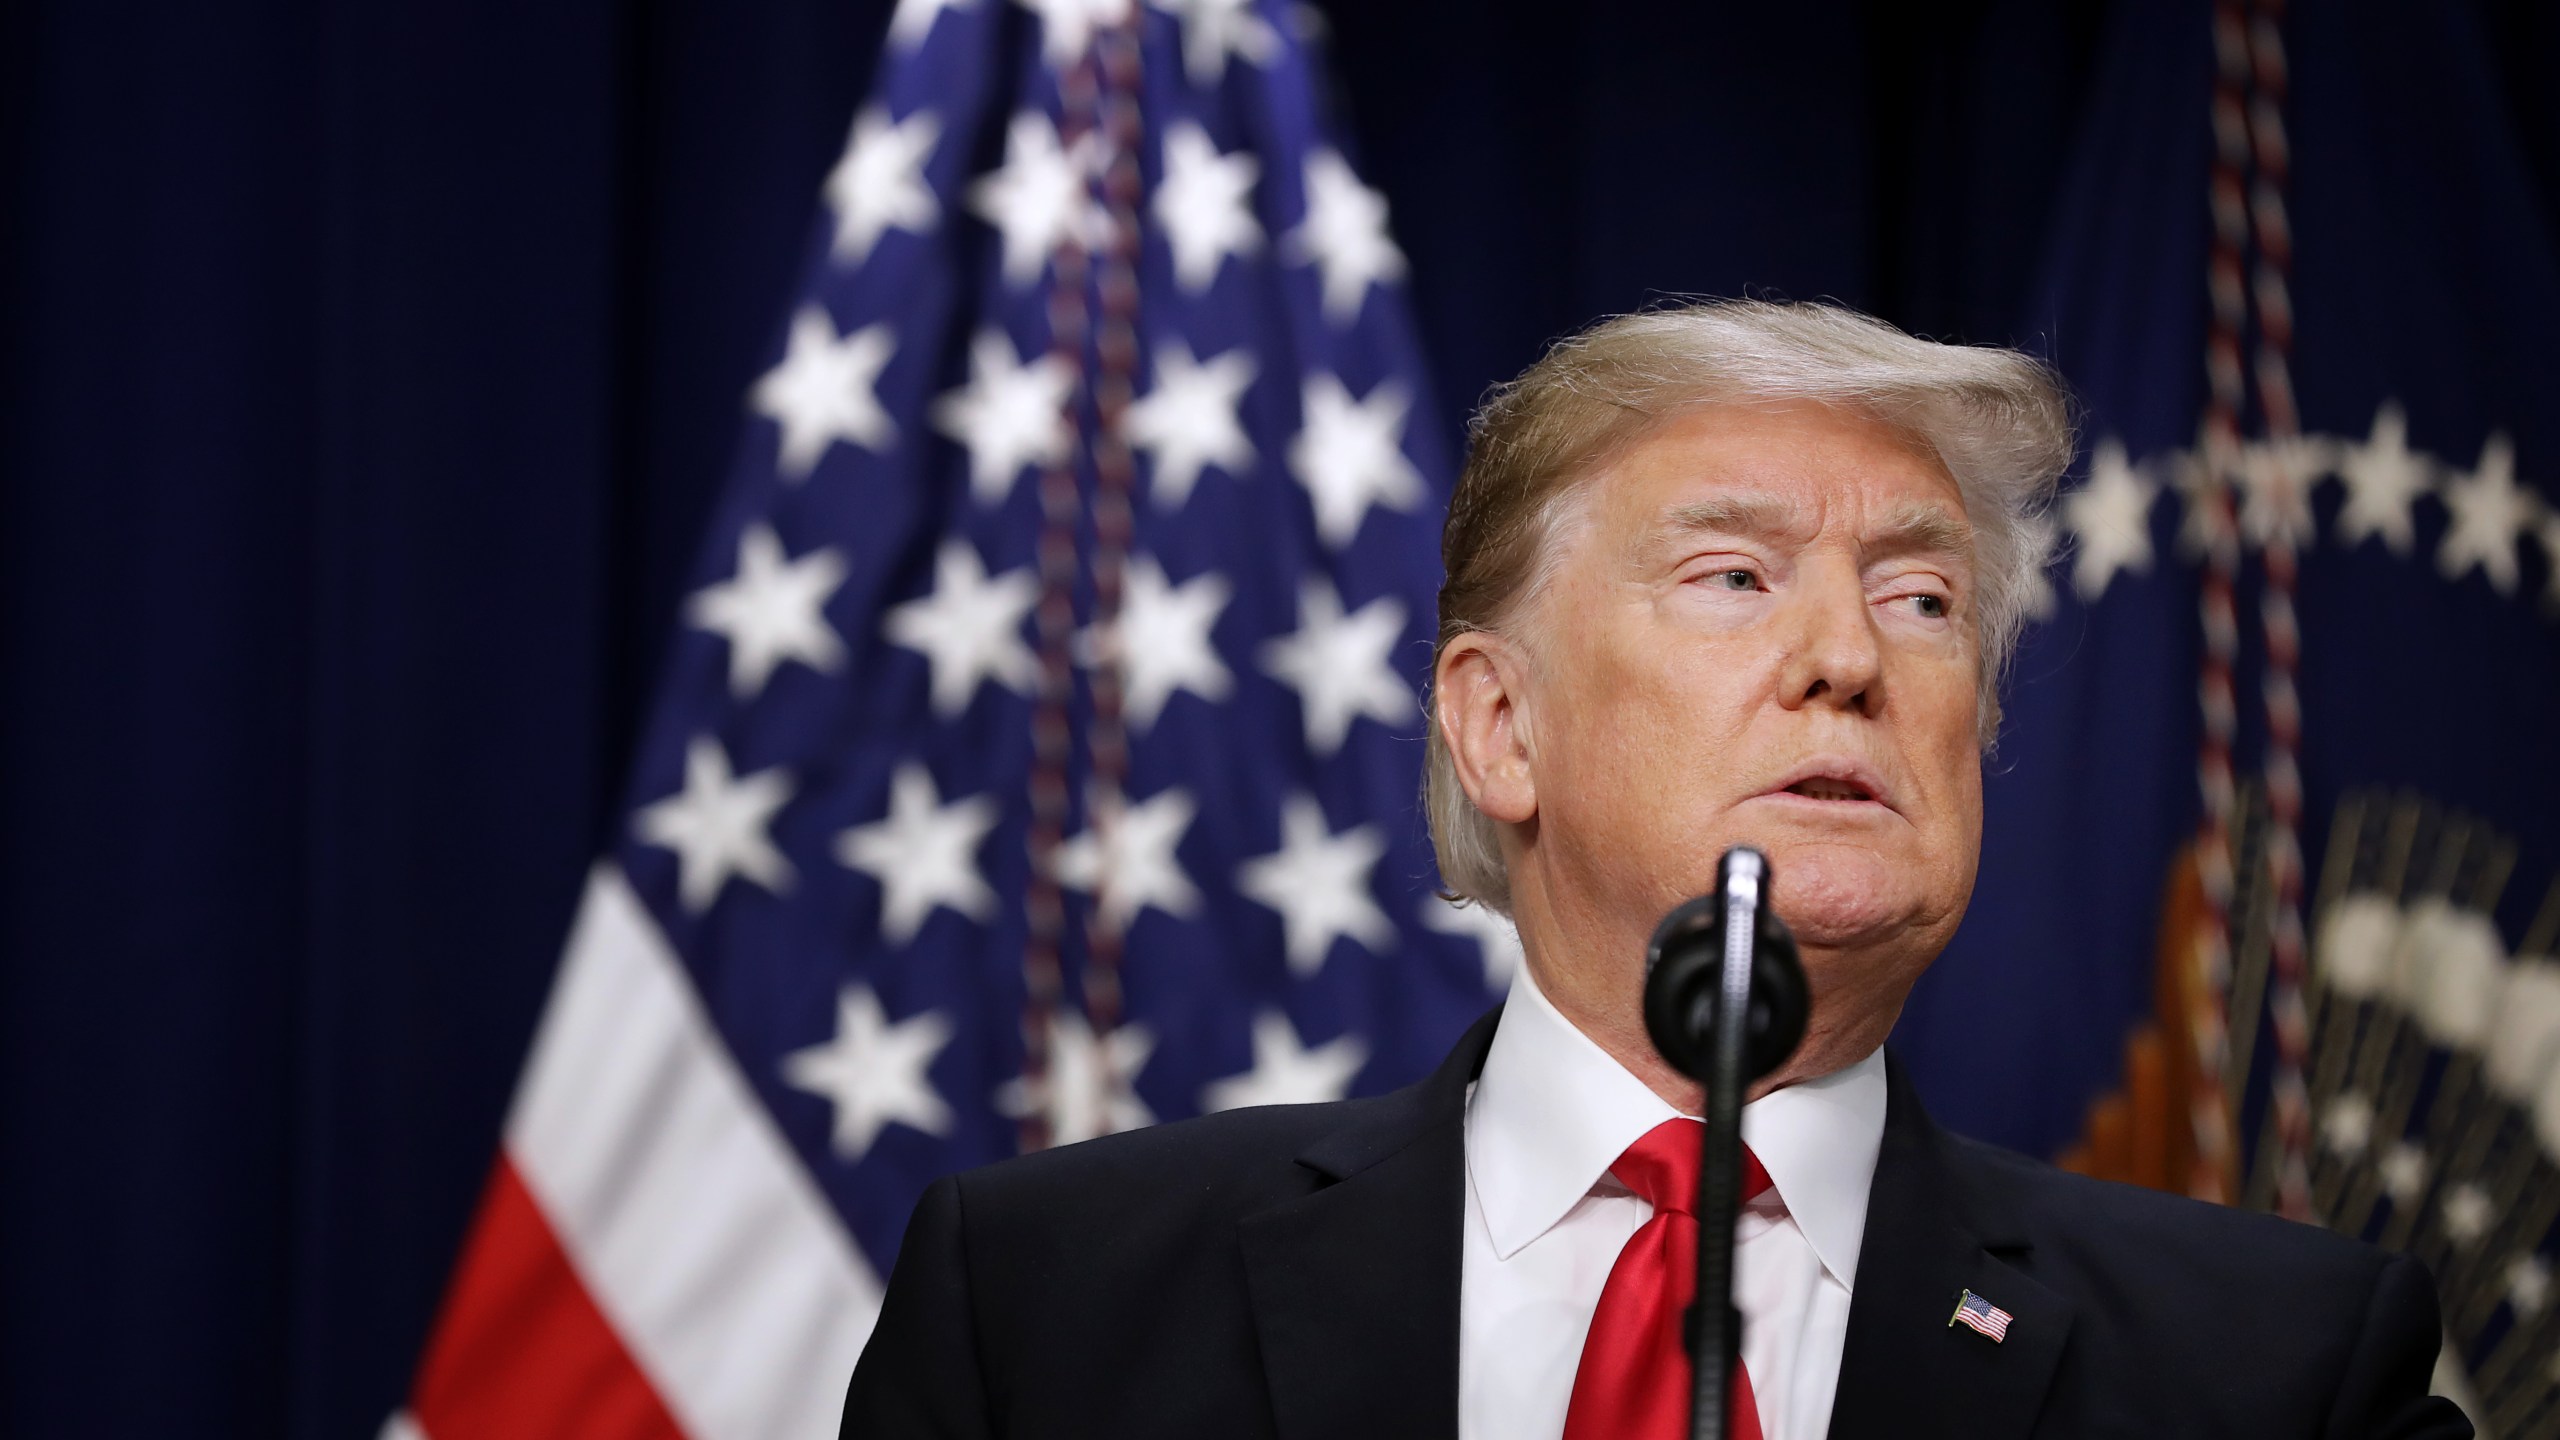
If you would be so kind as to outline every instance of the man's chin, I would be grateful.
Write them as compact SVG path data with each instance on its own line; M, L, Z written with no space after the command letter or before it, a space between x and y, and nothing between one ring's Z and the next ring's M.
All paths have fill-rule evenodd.
M1830 950L1853 950L1871 948L1891 940L1909 929L1911 923L1906 917L1875 914L1842 915L1823 913L1803 913L1789 910L1782 905L1779 912L1800 946Z
M1774 908L1801 944L1829 948L1851 948L1887 940L1912 922L1912 908L1892 867L1871 853L1828 846L1794 846L1770 856L1775 878Z

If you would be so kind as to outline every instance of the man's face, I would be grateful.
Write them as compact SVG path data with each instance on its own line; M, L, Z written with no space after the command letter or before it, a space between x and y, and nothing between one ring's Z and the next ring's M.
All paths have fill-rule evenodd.
M1981 811L1972 539L1959 491L1943 466L1873 419L1810 403L1708 406L1671 419L1589 482L1580 524L1567 526L1560 566L1538 606L1521 726L1535 792L1535 850L1551 902L1613 925L1650 927L1671 905L1712 888L1719 854L1736 843L1759 847L1773 862L1776 909L1806 946L1818 996L1859 1009L1854 992L1892 1006L1955 930L1976 875Z

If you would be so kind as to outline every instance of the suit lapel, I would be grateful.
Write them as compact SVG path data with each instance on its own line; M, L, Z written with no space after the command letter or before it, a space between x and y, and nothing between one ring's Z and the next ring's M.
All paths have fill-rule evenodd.
M1945 1435L2005 1440L2030 1434L2073 1322L2071 1304L2018 1268L2030 1245L1996 1197L1967 1186L1949 1153L1950 1141L1923 1112L1898 1060L1888 1054L1888 1118L1871 1195L1829 1434L1836 1440ZM1949 1320L1967 1289L2014 1317L1999 1343Z
M1418 1086L1371 1102L1298 1158L1319 1180L1314 1193L1248 1217L1240 1226L1241 1243L1277 1430L1295 1440L1375 1434L1423 1440L1455 1440L1464 1171L1463 1127L1466 1087L1481 1068L1499 1012L1478 1020L1435 1074Z

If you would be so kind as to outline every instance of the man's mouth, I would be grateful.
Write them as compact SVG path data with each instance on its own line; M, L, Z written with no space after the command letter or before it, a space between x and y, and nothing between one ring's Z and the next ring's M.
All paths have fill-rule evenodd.
M1777 782L1768 795L1784 794L1841 806L1878 805L1892 809L1894 802L1878 770L1859 758L1847 755L1811 756Z
M1786 787L1785 792L1825 801L1871 801L1876 798L1865 786L1851 780L1821 777L1799 781Z

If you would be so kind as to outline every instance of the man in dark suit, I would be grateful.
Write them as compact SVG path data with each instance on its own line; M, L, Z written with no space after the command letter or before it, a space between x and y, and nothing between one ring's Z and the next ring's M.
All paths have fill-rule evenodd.
M1697 1088L1654 1054L1639 1019L1644 941L1663 911L1708 887L1723 849L1748 842L1771 856L1775 907L1796 931L1815 993L1807 1039L1743 1109L1751 1181L1735 1244L1735 1299L1745 1323L1732 1433L1747 1440L1872 1436L2465 1436L2469 1426L2425 1387L2439 1338L2435 1302L2421 1268L2312 1228L2067 1176L1938 1131L1881 1045L1911 986L1960 922L1980 850L1980 754L1997 728L1996 683L2048 548L2040 511L2071 451L2063 400L2043 369L2016 353L1928 344L1836 308L1741 303L1624 316L1559 345L1480 413L1447 524L1427 798L1445 883L1517 922L1526 958L1511 995L1421 1085L1370 1100L1236 1112L1028 1157L937 1183L920 1204L846 1403L847 1436L1394 1436L1502 1440L1667 1440L1686 1433L1687 1365L1678 1330L1693 1263Z

